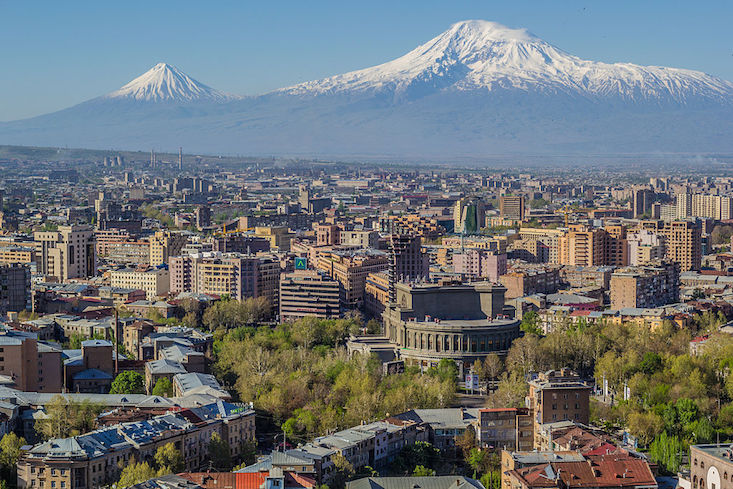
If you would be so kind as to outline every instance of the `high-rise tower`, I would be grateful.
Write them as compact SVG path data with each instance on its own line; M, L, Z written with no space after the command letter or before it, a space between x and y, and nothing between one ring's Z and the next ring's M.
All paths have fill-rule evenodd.
M179 172L183 170L183 164L182 147L179 147L178 169L179 171Z

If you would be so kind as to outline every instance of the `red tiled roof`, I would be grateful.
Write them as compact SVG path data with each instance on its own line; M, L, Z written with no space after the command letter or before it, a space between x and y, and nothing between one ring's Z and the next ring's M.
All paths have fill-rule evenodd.
M236 473L236 489L259 489L261 485L265 482L268 473Z
M656 486L656 481L646 461L632 458L627 455L622 455L617 457L594 457L589 460L580 462L556 462L528 467L510 471L510 475L519 480L528 487L533 488L562 487L566 489L577 488L611 488L645 486Z

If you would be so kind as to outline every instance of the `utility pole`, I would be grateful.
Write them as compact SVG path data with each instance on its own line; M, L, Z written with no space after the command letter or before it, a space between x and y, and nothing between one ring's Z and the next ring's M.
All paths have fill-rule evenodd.
M118 311L119 310L115 309L114 321L115 343L115 375L119 374L119 330Z

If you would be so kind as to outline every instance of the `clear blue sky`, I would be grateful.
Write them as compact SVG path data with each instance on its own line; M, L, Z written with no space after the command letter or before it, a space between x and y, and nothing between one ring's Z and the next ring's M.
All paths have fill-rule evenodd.
M256 94L300 82L369 66L395 58L447 29L454 22L467 19L486 19L514 27L524 27L558 47L583 58L609 62L622 61L697 69L733 81L733 1L710 1L638 0L634 1L516 0L461 0L277 1L185 1L34 1L0 0L0 121L28 117L64 108L113 90L162 61L174 64L192 77L222 91L244 95Z

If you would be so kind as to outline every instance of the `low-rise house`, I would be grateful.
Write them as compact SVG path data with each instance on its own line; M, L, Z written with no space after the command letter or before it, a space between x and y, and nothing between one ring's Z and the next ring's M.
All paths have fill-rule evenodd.
M166 378L172 382L175 375L188 373L187 372L183 365L178 362L164 359L148 361L145 367L145 382L146 392L150 393L159 379Z

